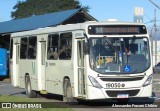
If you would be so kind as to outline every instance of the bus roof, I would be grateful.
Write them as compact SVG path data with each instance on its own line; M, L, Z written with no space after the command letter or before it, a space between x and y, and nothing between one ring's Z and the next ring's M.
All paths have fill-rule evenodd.
M144 25L146 24L140 23L127 22L115 21L104 21L100 22L94 21L88 21L88 22L73 24L62 25L58 25L54 27L49 27L41 28L34 30L20 32L12 33L11 36L12 37L28 36L35 35L44 34L53 33L66 31L77 30L84 30L88 27L86 26L93 25Z

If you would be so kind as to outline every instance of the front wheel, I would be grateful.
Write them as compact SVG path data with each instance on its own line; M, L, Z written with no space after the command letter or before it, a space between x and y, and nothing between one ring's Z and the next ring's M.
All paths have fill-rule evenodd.
M72 91L71 84L69 79L65 79L64 82L64 89L63 87L64 90L63 101L66 102L71 105L75 105L79 103L78 102L77 100L73 98Z
M29 76L26 76L25 80L25 84L26 92L29 98L36 98L37 96L37 95L36 91L33 91L31 85L30 79Z

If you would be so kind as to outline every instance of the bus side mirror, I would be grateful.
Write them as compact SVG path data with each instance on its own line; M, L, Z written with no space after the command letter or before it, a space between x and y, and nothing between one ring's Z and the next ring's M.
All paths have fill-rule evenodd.
M87 42L83 41L83 51L85 55L89 54L89 44Z

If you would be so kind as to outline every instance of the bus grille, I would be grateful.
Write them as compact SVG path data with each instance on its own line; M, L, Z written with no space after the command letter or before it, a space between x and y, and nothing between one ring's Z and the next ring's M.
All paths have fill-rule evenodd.
M128 94L130 96L136 96L139 92L141 90L137 89L135 90L126 90L116 91L118 90L112 91L106 91L107 95L111 97L117 97L118 94Z
M119 81L117 82L126 81L134 81L141 80L145 77L134 77L132 78L99 78L103 81L116 81L114 82Z

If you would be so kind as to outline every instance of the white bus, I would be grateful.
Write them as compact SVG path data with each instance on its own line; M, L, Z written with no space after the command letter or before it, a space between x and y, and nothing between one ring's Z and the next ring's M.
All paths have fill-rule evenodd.
M61 25L53 27L49 27L28 31L13 33L11 35L10 71L12 85L16 87L26 88L26 91L29 97L36 97L39 92L45 94L50 93L54 94L63 95L64 101L71 102L81 99L86 100L91 100L108 99L106 98L122 100L122 98L149 97L152 95L152 75L153 71L152 66L151 51L149 35L146 28L145 24L122 22L96 22L88 22L75 24Z

